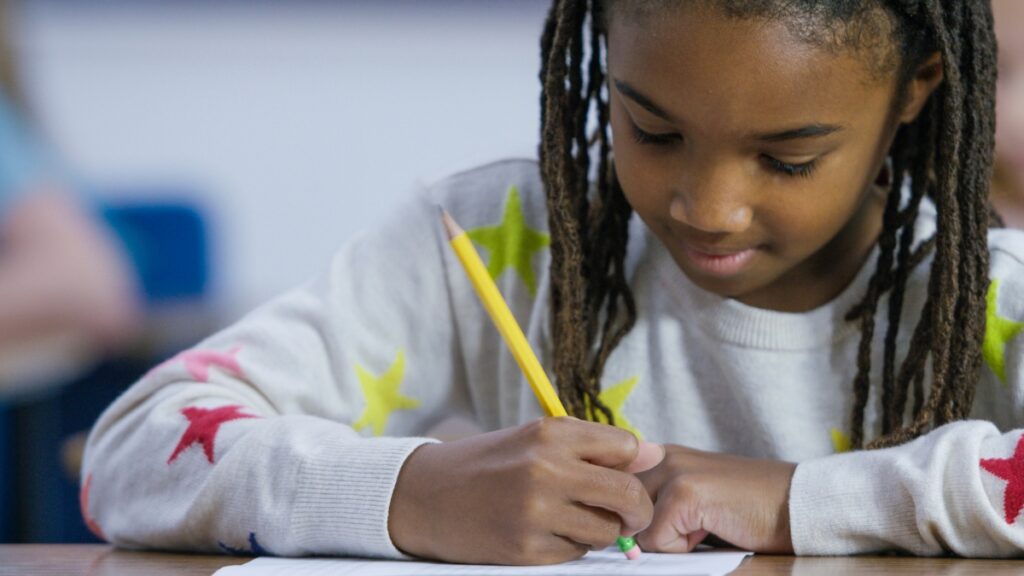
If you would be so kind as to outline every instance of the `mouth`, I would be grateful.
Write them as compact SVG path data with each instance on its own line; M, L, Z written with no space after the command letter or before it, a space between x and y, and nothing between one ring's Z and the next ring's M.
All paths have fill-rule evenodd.
M696 268L709 275L721 277L732 276L741 272L748 266L758 251L757 247L751 248L728 250L714 250L694 247L684 243L683 248L685 254L690 263Z

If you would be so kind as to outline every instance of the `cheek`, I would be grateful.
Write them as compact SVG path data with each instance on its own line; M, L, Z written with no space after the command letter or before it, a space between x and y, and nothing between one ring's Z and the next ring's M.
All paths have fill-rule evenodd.
M858 168L861 162L851 162L845 165L832 166L830 170L819 170L817 180L802 189L792 186L773 192L776 201L760 203L759 222L775 241L775 247L784 258L798 260L805 258L818 251L838 234L864 204L864 168Z
M611 113L611 124L614 147L614 163L619 183L627 200L634 210L642 216L656 209L661 201L659 191L668 189L666 170L651 154L644 150L646 146L635 142L629 120L625 119L623 114L617 112L617 107L613 107Z

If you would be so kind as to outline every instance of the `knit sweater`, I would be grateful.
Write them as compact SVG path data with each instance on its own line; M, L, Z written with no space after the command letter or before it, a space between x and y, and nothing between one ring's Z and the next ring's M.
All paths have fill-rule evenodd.
M81 501L85 520L96 533L120 546L287 555L346 555L401 557L388 534L388 506L402 464L436 422L455 415L474 419L485 431L514 426L543 416L538 403L446 242L436 206L444 206L470 234L543 365L551 367L547 214L536 162L504 161L460 174L420 190L385 222L340 248L324 274L252 312L236 324L154 368L107 409L91 432L85 455ZM637 323L612 354L603 372L601 400L614 412L616 423L646 440L721 452L797 462L789 503L793 544L797 554L844 554L899 549L922 555L1012 556L1024 549L1024 438L1017 428L1024 420L1024 338L1017 337L1024 314L1024 234L998 229L990 233L992 289L989 294L985 362L979 374L972 419L946 425L904 445L884 450L846 452L860 329L844 317L863 295L875 263L872 255L848 287L829 303L803 314L761 310L702 290L689 281L660 243L635 216L630 225L626 273L637 303ZM916 269L908 282L897 358L902 358L926 296L930 259ZM867 427L878 430L877 402L887 305L880 304ZM935 230L934 208L924 206L915 237L928 238Z

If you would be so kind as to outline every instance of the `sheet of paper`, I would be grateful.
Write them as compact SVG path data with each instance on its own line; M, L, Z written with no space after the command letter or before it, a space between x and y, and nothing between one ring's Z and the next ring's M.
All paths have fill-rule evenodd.
M525 576L628 575L716 576L725 575L737 568L749 552L726 552L707 550L684 554L666 554L644 553L638 560L628 561L618 549L591 552L579 560L551 566L513 567L449 564L425 562L352 559L301 558L297 559L262 557L242 565L222 568L214 576L256 576L269 575L292 576L341 576L354 575L377 576L440 576L463 575L492 576Z

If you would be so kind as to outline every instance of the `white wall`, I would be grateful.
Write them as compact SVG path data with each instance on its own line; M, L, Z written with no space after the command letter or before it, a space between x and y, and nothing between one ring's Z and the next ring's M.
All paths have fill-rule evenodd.
M505 156L534 156L538 139L539 37L548 0L376 0L336 2L173 2L88 2L29 0L21 3L15 42L30 94L46 131L75 169L91 181L128 186L183 183L198 189L215 218L218 248L215 292L228 320L321 270L336 246L391 208L420 179L431 180L452 171Z

